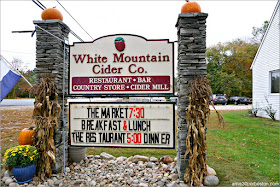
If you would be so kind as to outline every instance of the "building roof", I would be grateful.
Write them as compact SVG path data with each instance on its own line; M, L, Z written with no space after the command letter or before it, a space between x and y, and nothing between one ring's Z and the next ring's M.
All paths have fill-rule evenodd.
M275 16L276 16L277 11L280 5L280 0L278 0L276 6L269 22L269 24L264 35L262 39L259 47L257 52L251 65L250 69L252 69L258 57L259 52L260 52L264 42L266 38L267 34L269 31Z

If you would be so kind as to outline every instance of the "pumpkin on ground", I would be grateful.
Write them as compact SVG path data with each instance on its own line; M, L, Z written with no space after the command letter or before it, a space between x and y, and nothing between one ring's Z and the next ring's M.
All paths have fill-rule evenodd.
M54 19L58 19L62 21L63 21L63 17L61 13L55 8L48 8L44 10L43 11L41 15L41 18L44 20Z
M200 5L196 2L189 2L189 0L187 0L187 3L186 3L182 6L181 13L190 13L201 12L201 9Z
M32 145L33 143L33 128L35 127L31 127L29 128L25 128L20 132L18 140L20 146L21 145Z

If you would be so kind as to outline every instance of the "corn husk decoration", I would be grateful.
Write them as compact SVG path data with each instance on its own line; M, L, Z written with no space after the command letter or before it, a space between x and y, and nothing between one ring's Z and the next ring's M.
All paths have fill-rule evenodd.
M45 78L39 85L34 87L33 90L36 99L34 103L33 118L35 119L34 140L34 144L39 152L39 158L37 164L37 174L40 179L43 180L52 176L51 162L55 162L55 151L54 138L53 140L54 134L54 128L58 128L59 119L61 108L57 101L58 96L56 92L56 88L54 82L49 78Z
M207 117L209 120L210 110L210 104L215 108L210 100L210 96L212 96L212 91L210 85L210 81L205 77L197 76L194 80L189 83L190 92L189 95L189 104L186 110L187 119L188 123L185 159L188 157L188 161L184 177L185 182L190 186L203 186L203 181L207 174L207 162L206 155L207 157L206 144L206 128ZM219 119L219 124L224 124L224 120L222 116L216 111Z

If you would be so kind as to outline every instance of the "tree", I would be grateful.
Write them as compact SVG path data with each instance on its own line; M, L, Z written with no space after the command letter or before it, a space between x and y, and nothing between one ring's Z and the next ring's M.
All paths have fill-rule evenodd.
M26 67L25 68L24 63L21 59L15 58L13 58L13 61L11 63L12 67L16 70L20 71L24 71L24 70Z
M239 39L237 39L231 42L221 43L207 49L206 56L208 62L207 67L207 72L211 81L211 86L214 93L226 94L229 96L237 95L251 97L252 93L252 73L250 67L258 48L258 44L254 42L246 41Z
M29 96L30 85L22 78L21 78L9 93L6 97L7 98L15 98L19 97L24 98L28 98ZM19 71L31 84L35 84L35 78L36 80L35 74L35 70L27 70L26 72L26 67L21 59L14 58L12 62L11 63L13 68Z
M269 22L270 21L264 21L264 22L261 27L253 27L253 32L252 30L253 38L257 43L260 43L265 33L267 28L268 28Z
M208 77L211 81L211 85L213 93L222 93L227 95L228 96L239 95L242 91L242 80L237 77L233 74L229 74L223 71L218 71L213 74L209 74L211 75Z
M208 62L207 67L207 72L211 81L211 86L214 93L225 93L229 96L237 95L242 96L252 97L252 72L250 68L261 41L268 27L269 22L265 20L261 27L253 27L252 30L253 37L249 39L245 40L238 39L231 41L233 42L220 43L207 49L206 53L206 57Z
M30 97L29 96L30 88L31 88L29 84L22 78L18 81L18 82L15 87L16 91L15 93L15 97L26 98ZM29 70L25 72L21 72L22 74L32 85L35 84L35 71L33 70Z

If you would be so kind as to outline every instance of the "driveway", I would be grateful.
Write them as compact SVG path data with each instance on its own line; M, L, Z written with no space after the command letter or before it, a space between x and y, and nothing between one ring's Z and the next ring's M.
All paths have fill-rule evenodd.
M22 106L29 107L34 107L34 103L35 99L4 99L0 104L0 108L7 107L24 107ZM218 110L247 110L252 109L252 105L245 105L242 104L238 105L215 105L215 108ZM77 102L99 102L103 100L104 102L104 98L101 99L99 98L90 99L86 98L80 98L78 99L68 99L68 102L74 101ZM121 98L111 98L106 100L109 102L112 102L121 100ZM209 109L214 110L212 106L209 107L211 108ZM174 108L177 109L177 106Z
M6 106L33 106L34 104L35 99L5 99L0 103L0 107L4 106L8 107Z
M252 105L247 105L242 104L238 105L214 105L217 111L218 110L247 110L252 109ZM215 109L211 106L210 105L210 110L214 110Z
M216 109L216 110L220 111L225 110L248 110L252 109L252 105L214 105ZM210 105L210 110L214 110L215 109L211 106ZM175 107L175 110L177 110L177 104Z

